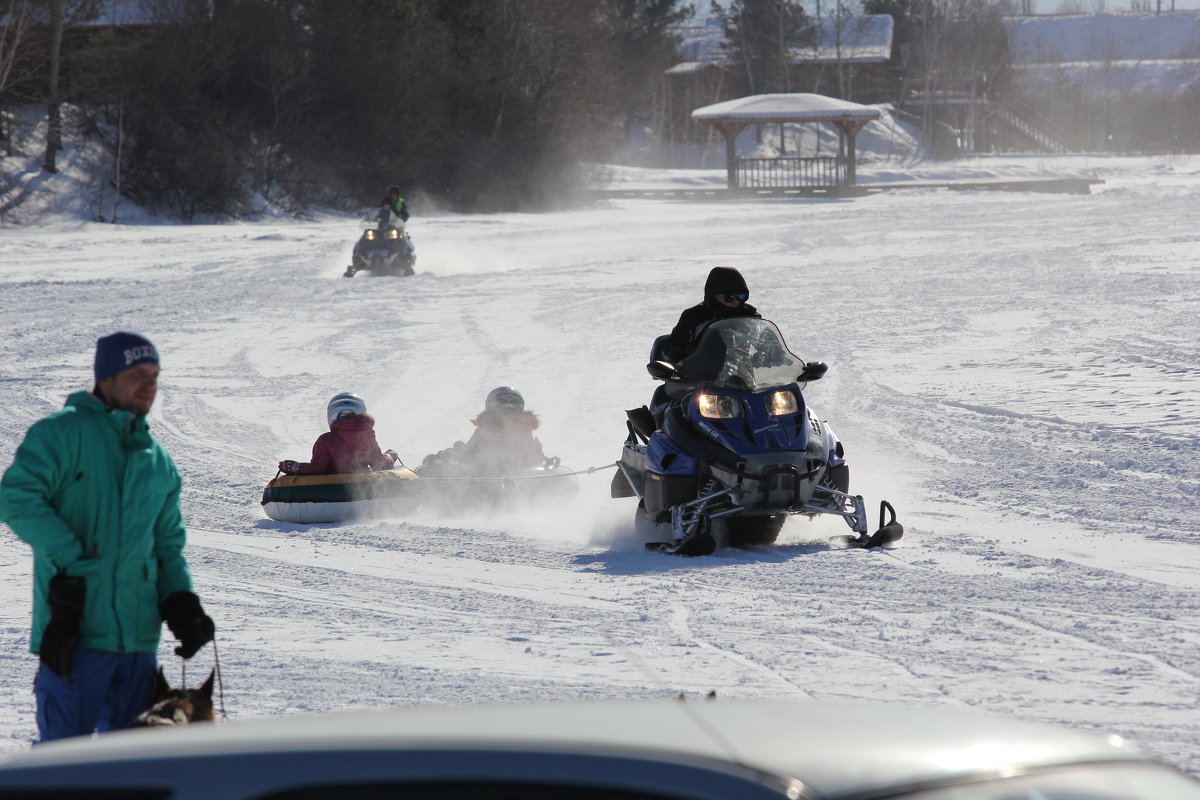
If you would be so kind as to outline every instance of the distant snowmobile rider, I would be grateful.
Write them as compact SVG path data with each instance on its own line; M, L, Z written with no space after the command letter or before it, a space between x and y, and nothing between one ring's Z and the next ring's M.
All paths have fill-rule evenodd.
M388 195L381 201L380 205L388 208L396 214L401 220L406 222L410 217L406 202L401 196L401 191L399 185L391 185L388 189Z
M749 292L746 282L739 271L732 267L714 267L709 273L704 290L704 301L683 311L669 337L660 350L662 356L672 363L677 363L690 354L698 343L699 334L711 323L718 320L739 317L761 317L755 307L747 303Z
M374 430L374 419L366 413L365 400L352 393L338 393L327 404L327 419L330 430L318 437L314 444L311 462L280 461L277 469L288 475L338 474L389 469L401 462L394 450L381 451Z

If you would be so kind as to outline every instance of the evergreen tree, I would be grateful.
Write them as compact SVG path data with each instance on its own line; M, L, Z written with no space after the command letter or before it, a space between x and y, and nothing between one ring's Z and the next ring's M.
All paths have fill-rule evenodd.
M713 0L712 13L725 23L728 41L728 53L731 65L743 94L756 94L792 91L791 71L792 49L811 41L813 28L802 4L796 0L733 0L728 9L724 9Z

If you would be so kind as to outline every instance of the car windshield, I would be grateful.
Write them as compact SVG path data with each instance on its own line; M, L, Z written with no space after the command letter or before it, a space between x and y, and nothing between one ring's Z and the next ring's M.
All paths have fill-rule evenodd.
M804 362L788 349L775 323L760 318L743 317L716 321L704 331L694 352L679 363L678 368L686 383L742 391L759 392L795 382L804 367Z
M961 784L893 795L898 800L1022 800L1200 800L1200 783L1171 768L1151 763L1121 763L1117 764L1087 764L1056 771L1038 772L1002 779Z

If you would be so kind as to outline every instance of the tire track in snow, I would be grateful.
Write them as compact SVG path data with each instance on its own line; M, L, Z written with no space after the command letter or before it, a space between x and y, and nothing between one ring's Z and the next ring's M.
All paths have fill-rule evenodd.
M1106 645L1086 636L1039 623L1016 611L995 610L991 612L975 609L976 613L982 616L988 616L1017 625L1033 633L1071 640L1109 656L1116 655L1129 659L1141 661L1151 667L1177 679L1200 685L1200 675L1194 674L1168 663L1151 654Z
M689 624L690 613L684 605L675 605L669 611L669 628L683 641L693 643L697 646L720 657L731 661L750 671L766 676L770 681L785 686L787 696L798 693L810 699L816 699L811 692L793 682L769 665L760 663L753 658L736 651L715 645L710 641L696 635Z

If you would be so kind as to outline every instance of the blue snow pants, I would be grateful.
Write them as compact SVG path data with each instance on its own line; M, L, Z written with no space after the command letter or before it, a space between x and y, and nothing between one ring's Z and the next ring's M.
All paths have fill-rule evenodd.
M36 716L40 743L69 737L128 728L140 713L149 707L153 697L157 667L156 653L120 653L80 647L75 653L70 676L61 677L40 663L34 682L34 692L37 703Z

